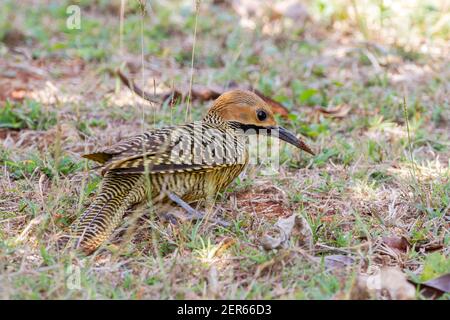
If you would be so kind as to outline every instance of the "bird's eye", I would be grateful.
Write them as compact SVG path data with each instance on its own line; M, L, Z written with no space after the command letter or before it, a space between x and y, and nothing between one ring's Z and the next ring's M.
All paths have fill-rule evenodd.
M263 110L258 110L257 113L257 117L259 121L264 121L267 117L267 113Z

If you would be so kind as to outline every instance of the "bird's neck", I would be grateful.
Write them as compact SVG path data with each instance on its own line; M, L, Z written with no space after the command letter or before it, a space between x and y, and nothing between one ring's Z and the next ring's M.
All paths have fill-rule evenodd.
M213 112L208 112L205 116L202 121L209 124L214 125L221 126L226 124L226 121L225 121L217 114Z
M204 117L202 121L208 124L209 125L223 129L235 131L237 134L242 133L243 133L241 126L238 122L232 121L228 121L222 120L224 119L215 113L211 112Z

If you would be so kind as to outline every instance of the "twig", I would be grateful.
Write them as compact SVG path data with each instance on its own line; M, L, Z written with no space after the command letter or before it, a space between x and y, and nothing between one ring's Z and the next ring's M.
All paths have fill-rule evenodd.
M43 215L39 216L38 216L31 220L29 223L21 233L17 239L15 241L16 244L21 242L24 241L30 231L31 231L32 227L39 224L43 221L44 217Z
M407 133L409 154L410 156L410 160L412 168L412 171L409 171L412 177L412 179L415 185L414 186L415 191L418 192L420 199L421 199L423 204L427 203L426 202L422 192L421 187L419 181L417 177L416 166L413 153L412 142L409 123L408 113L405 94L403 97L403 110L405 118Z
M173 105L178 97L185 98L186 94L184 91L176 89L172 83L170 91L157 94L151 94L145 91L138 86L131 80L118 68L114 73L117 74L123 83L127 87L140 97L152 103L162 104L166 101L168 101L170 105ZM191 100L196 99L204 101L209 100L214 100L227 90L224 88L209 88L203 89L194 87L192 83L190 88L187 99ZM290 111L284 106L271 98L266 96L261 92L251 86L244 85L240 86L235 83L230 89L240 89L252 91L270 105L275 113L279 114L283 117L287 117Z
M195 15L194 34L192 51L191 60L191 67L190 80L188 96L187 100L186 117L186 121L191 120L190 117L190 108L192 92L193 81L194 71L194 64L195 50L196 44L197 28L197 24L200 6L200 0L196 0L195 9Z
M116 72L117 76L118 75L122 82L124 84L132 91L139 96L145 100L155 103L161 103L161 101L159 101L154 97L150 94L144 91L131 80L130 80L122 73L120 69L119 68Z

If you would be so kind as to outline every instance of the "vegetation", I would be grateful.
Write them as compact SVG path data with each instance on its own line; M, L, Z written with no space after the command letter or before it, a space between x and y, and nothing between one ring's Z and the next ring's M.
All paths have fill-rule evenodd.
M122 299L166 298L306 299L403 298L397 293L364 287L366 277L382 274L390 266L416 284L450 273L450 120L449 7L442 1L388 1L308 0L284 10L281 3L251 8L251 1L201 1L198 12L194 1L154 1L144 7L134 0L125 1L124 19L120 19L120 1L75 1L81 10L81 29L67 28L68 8L74 1L4 1L0 13L0 295L3 299L56 299L99 298ZM199 119L211 103L197 97L159 105L142 99L126 88L111 71L120 67L148 92L189 91L190 82L207 87L251 86L288 108L289 116L279 118L285 127L306 137L318 154L313 158L283 144L280 156L281 166L277 175L264 175L262 166L252 166L217 199L215 209L234 225L229 228L216 228L205 222L174 225L148 215L137 224L130 219L109 243L90 257L55 246L58 238L93 199L101 179L82 154L154 127ZM301 246L308 228L293 233L289 241L280 248L265 251L261 241L278 220L294 214L304 219L310 228L310 242ZM406 298L427 299L449 299L449 293L435 291L429 294L418 289Z

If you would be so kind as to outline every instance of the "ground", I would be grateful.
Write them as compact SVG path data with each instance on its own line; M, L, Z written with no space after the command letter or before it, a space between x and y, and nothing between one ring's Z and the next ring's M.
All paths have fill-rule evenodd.
M120 1L75 1L81 11L80 28L70 29L68 7L73 1L5 1L0 12L0 297L4 299L74 299L79 298L146 299L150 298L325 299L389 298L448 299L442 290L422 291L416 284L450 273L450 84L450 3L443 1L305 1L300 4L288 1L255 5L255 1L200 1L197 15L195 1L158 1L147 3L144 16L138 1L126 1L122 25L120 17ZM189 92L190 84L204 88L252 87L286 107L290 114L278 120L287 128L303 136L318 154L313 157L283 144L277 175L263 175L263 165L250 166L216 201L216 212L233 225L229 228L214 227L206 222L175 225L150 217L121 229L102 249L87 257L68 249L59 250L54 243L95 196L101 178L82 154L153 127L199 119L211 102L197 97L163 105L142 100L123 85L113 72L119 67L149 93ZM296 214L300 222L284 244L271 250L262 244L279 220ZM388 277L394 274L399 283L393 288L386 283L370 288L370 276Z

